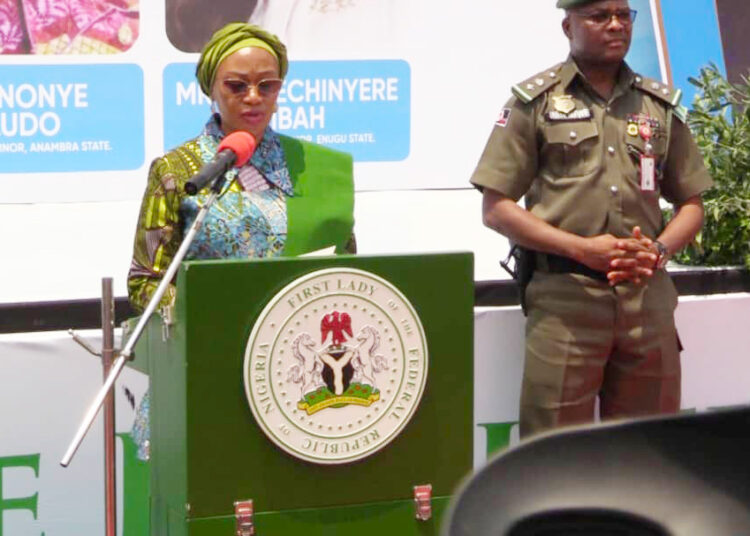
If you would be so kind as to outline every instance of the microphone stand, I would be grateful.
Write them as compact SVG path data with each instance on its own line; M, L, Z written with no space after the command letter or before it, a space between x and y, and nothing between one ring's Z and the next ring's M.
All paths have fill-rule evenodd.
M119 354L109 368L109 372L96 396L87 411L68 449L60 462L63 467L68 467L72 459L91 426L95 418L127 361L132 359L135 345L142 334L151 316L155 311L187 252L198 231L202 225L208 211L219 196L225 182L225 173L221 174L215 178L211 188L211 192L205 204L200 209L195 219L163 277L124 347L118 352L112 349L112 354ZM114 425L110 432L114 434Z

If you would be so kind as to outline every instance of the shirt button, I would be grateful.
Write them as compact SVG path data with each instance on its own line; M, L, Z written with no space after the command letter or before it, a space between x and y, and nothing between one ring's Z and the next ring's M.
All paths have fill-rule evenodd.
M617 195L619 191L618 187L616 186L611 186L610 189L611 194L613 195Z
M572 139L576 139L577 137L577 133L575 131L571 131L570 134L570 138Z
M610 155L614 155L615 153L616 152L614 147L613 146L609 146L607 149L607 150Z

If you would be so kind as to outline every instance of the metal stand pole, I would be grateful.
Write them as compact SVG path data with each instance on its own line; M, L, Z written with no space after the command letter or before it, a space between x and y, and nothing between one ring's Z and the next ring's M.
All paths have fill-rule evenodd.
M125 365L126 361L132 357L133 350L151 316L156 310L163 296L177 271L182 260L185 256L194 238L201 226L210 208L218 197L224 182L224 175L218 178L211 188L211 193L207 199L205 204L199 211L193 224L185 236L181 245L159 284L140 319L122 350L118 352L119 356L115 359L103 384L86 413L68 449L60 462L63 467L67 467L72 459L92 424L105 399Z
M116 514L117 503L116 496L116 484L115 401L113 393L108 392L104 404L104 464L105 526L106 536L116 536L117 519ZM102 278L102 287L101 315L102 321L102 350L98 352L72 330L68 330L70 334L77 343L90 353L101 358L102 362L103 378L106 380L112 366L114 354L114 303L111 278Z
M106 536L116 536L117 522L116 477L115 410L115 398L113 392L108 392L104 407L104 434L105 514ZM102 301L101 306L102 328L102 352L103 380L106 380L112 366L114 358L114 303L112 287L112 278L103 278L102 283Z

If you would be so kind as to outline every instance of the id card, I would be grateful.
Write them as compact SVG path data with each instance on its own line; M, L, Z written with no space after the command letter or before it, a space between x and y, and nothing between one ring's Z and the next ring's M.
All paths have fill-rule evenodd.
M642 155L640 159L640 170L641 168L640 187L643 192L651 192L655 191L655 157L647 155Z

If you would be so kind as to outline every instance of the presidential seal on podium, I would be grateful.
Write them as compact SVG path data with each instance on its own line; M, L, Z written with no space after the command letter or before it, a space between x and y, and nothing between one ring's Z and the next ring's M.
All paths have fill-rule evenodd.
M269 301L256 321L246 346L244 364L244 380L247 399L257 423L269 439L286 452L300 459L319 464L342 464L366 458L383 448L404 430L417 409L425 387L428 369L428 349L423 327L415 308L393 284L370 272L348 268L330 268L309 273L291 282Z

